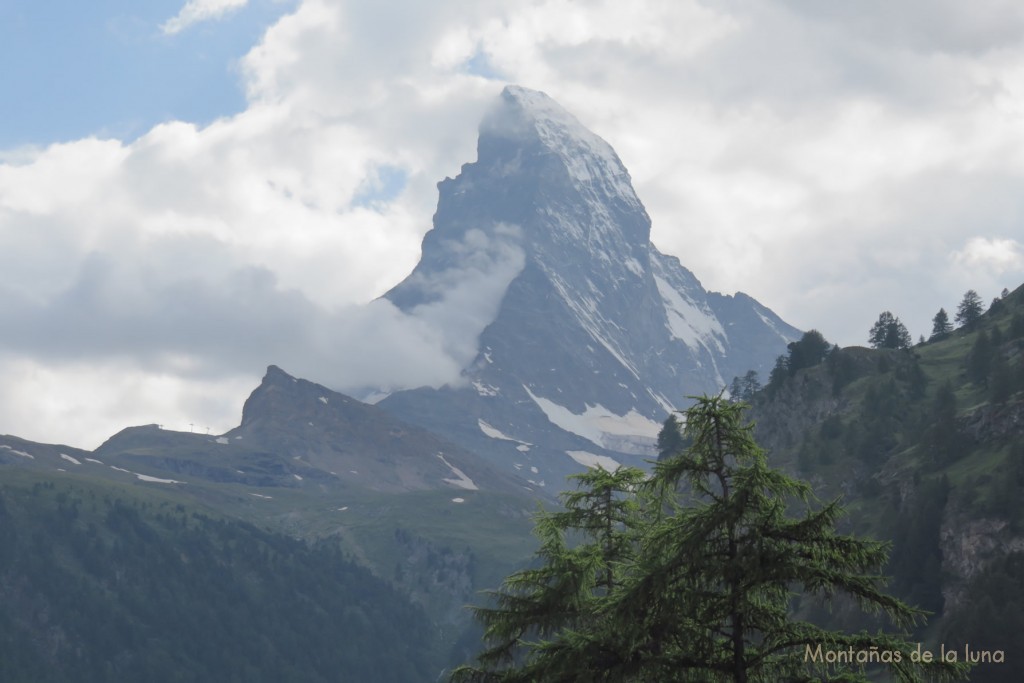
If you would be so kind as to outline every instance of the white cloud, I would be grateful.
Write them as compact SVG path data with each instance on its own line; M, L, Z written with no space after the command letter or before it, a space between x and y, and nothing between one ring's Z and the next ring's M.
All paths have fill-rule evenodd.
M175 34L196 23L217 19L242 8L248 4L248 0L189 0L176 16L161 25L161 30L168 35Z
M77 447L95 448L107 438L128 425L161 424L169 429L187 431L191 428L199 432L222 433L238 424L242 403L255 386L250 375L239 375L209 379L171 372L161 373L140 373L121 363L90 361L65 364L55 364L0 354L0 370L5 380L5 391L0 394L0 410L4 415L4 427L19 436L52 443L62 443Z
M66 424L110 424L118 393L144 395L136 404L186 418L192 391L234 407L270 363L333 386L401 382L438 383L455 376L491 303L481 282L501 288L498 276L449 293L450 307L425 308L411 320L383 302L361 309L412 271L437 201L436 183L474 159L476 125L503 83L480 76L485 72L547 92L616 147L653 219L653 239L713 289L748 292L798 326L815 327L842 344L861 343L880 310L893 310L917 336L940 306L950 310L968 287L989 297L1024 280L1018 217L1024 214L1024 42L1019 37L1024 14L1007 0L984 0L985 12L956 2L862 3L854 13L841 5L794 0L760 2L507 0L367 3L353 0L305 0L271 27L238 65L249 103L245 111L204 127L168 121L132 142L90 139L0 154L0 310L5 358L0 378L15 377L21 407L0 421L0 430L46 440L52 417ZM169 33L242 7L242 1L190 2L163 29ZM516 251L484 251L503 278L515 270ZM106 373L117 376L106 400L90 401L87 387ZM123 420L171 421L124 410ZM54 395L65 396L66 408L49 405Z
M993 273L999 275L1024 269L1024 246L1017 240L1006 238L992 238L976 237L969 240L963 248L951 254L952 261L962 267L983 274Z

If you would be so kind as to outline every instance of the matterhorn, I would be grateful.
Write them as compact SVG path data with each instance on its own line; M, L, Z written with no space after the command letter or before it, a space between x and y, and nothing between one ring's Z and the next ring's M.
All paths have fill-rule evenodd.
M411 274L384 296L397 307L413 316L473 290L473 315L487 315L475 340L476 356L464 369L461 384L390 393L379 405L402 419L433 431L521 476L529 488L564 487L564 476L587 465L639 464L653 455L656 433L669 413L688 404L687 396L720 391L733 377L754 369L763 375L801 332L746 294L725 295L707 291L677 258L660 253L650 241L651 221L614 149L544 93L509 85L480 125L476 162L465 164L456 178L440 181L437 211L422 246L422 258Z

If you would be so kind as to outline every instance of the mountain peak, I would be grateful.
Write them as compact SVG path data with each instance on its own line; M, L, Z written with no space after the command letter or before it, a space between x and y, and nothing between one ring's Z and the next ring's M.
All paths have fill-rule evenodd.
M499 105L484 122L482 128L503 124L502 114L518 117L522 122L532 124L540 137L545 140L561 138L575 138L588 143L604 152L614 153L610 145L588 129L575 117L544 92L513 85L503 88Z
M604 199L614 199L642 212L643 208L632 187L628 172L611 146L545 93L515 85L504 87L498 102L481 123L477 163L510 176L528 165L545 175L545 180L559 184L567 181L577 189Z
M296 379L276 365L268 365L263 381L266 382L270 382L286 380L294 380Z
M593 458L638 458L649 449L666 413L687 395L718 391L732 377L753 368L764 371L798 332L757 302L709 293L676 258L661 255L650 241L651 221L634 191L627 171L611 146L543 92L508 85L480 125L477 161L463 165L459 176L441 181L433 229L424 237L422 258L411 275L384 296L404 312L440 320L467 319L473 324L445 325L449 347L464 349L463 387L396 392L379 405L465 446L492 455L501 466L531 472L530 486L544 486L544 475L556 480Z

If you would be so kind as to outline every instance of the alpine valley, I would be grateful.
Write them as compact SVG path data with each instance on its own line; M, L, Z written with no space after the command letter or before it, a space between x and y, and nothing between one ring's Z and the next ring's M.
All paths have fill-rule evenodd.
M507 86L480 126L477 160L439 184L439 203L416 269L383 297L409 316L440 309L458 314L450 344L473 349L457 383L398 391L371 385L356 399L271 364L243 407L239 426L222 435L175 432L152 425L127 427L92 452L0 435L0 680L65 681L431 681L478 651L479 631L465 607L531 559L533 511L555 505L569 475L593 466L650 465L663 422L692 395L718 392L751 369L772 382L749 399L770 459L812 481L821 496L845 493L853 527L898 543L892 554L898 589L938 614L920 638L966 637L984 627L984 619L964 608L989 597L977 577L1007 575L1011 605L1024 603L1017 552L1021 550L1022 386L1013 383L996 401L966 369L979 333L1000 328L999 340L986 351L1009 379L1021 374L1023 291L1014 292L976 327L903 351L841 349L781 372L777 359L800 351L808 338L749 295L711 293L674 257L661 254L650 241L650 220L613 148L542 92ZM953 413L939 406L946 382L955 396ZM1001 629L1024 634L1024 624L1008 620ZM953 451L930 455L940 441ZM956 438L936 436L944 424Z

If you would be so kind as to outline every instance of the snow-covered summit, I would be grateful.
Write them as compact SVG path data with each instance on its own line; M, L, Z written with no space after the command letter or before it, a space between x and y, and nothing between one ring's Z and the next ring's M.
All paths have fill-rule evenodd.
M481 144L489 137L510 138L521 145L530 137L535 138L542 148L563 164L572 182L580 189L597 188L610 195L614 195L637 207L643 208L632 187L629 174L611 145L587 128L575 117L545 93L511 84L502 91L500 103L492 110L481 126Z
M379 405L519 471L538 469L549 483L581 465L566 453L589 452L625 463L650 449L657 427L671 409L681 407L688 395L716 392L734 377L754 368L766 376L774 360L800 333L751 298L710 293L676 258L660 254L650 241L651 220L635 193L628 173L613 148L544 93L509 85L480 126L477 161L463 165L459 176L441 181L433 229L424 237L422 257L412 274L384 296L404 311L430 310L458 300L463 312L472 305L488 314L461 329L478 353L464 369L465 387L393 393Z

